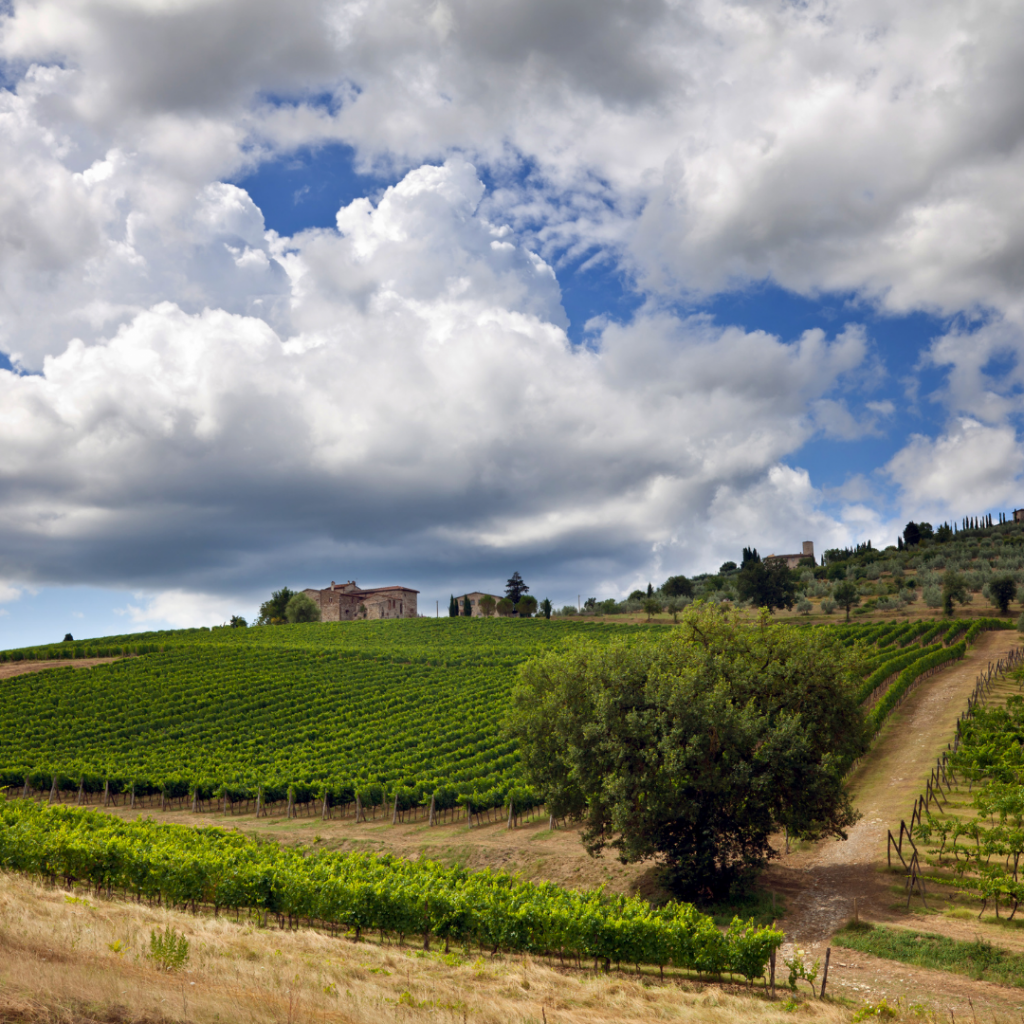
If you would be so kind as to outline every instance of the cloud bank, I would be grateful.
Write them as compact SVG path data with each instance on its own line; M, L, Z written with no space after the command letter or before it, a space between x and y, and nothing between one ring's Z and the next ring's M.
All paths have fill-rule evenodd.
M821 547L883 534L923 504L938 518L962 498L965 472L977 501L1011 501L1022 472L1019 442L1022 272L1021 11L982 3L810 3L797 5L649 0L282 2L275 0L17 0L0 25L0 346L16 368L0 375L0 578L29 583L107 582L184 594L231 594L343 565L425 584L499 571L514 559L554 582L579 578L620 592L642 574L709 568L755 536L780 549L812 535ZM678 304L768 280L806 296L841 291L888 312L926 311L954 319L918 363L944 380L934 394L879 395L885 360L853 312L837 325L785 338L680 312ZM336 225L278 237L236 179L268 159L333 140L352 146L360 168L388 169L398 184L340 208ZM891 516L822 492L791 459L809 440L883 437L905 402L937 402L949 419L940 437L918 432L875 476L899 490ZM569 344L558 274L567 261L590 258L618 268L643 302L629 321L599 320L584 347Z

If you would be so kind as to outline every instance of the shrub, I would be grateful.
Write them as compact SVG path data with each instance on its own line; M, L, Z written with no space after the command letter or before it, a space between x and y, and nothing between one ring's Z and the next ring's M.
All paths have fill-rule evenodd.
M825 614L829 615L833 614L838 606L836 601L830 598L825 598L821 603L821 609Z
M169 925L165 932L151 931L150 936L150 950L147 956L162 970L170 972L183 970L189 959L189 944L187 938L174 932Z

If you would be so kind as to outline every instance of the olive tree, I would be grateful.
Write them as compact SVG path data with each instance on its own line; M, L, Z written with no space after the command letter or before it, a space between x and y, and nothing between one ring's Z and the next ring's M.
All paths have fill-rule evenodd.
M1002 616L1008 613L1010 603L1017 597L1017 584L1012 575L1004 575L991 580L988 587L992 604L998 607Z
M952 617L954 613L954 602L962 605L972 602L965 578L953 569L949 569L944 574L942 580L942 594L944 615Z
M833 591L833 599L838 606L846 609L846 620L849 621L850 617L850 609L860 603L860 597L856 584L850 580L846 580L837 584Z

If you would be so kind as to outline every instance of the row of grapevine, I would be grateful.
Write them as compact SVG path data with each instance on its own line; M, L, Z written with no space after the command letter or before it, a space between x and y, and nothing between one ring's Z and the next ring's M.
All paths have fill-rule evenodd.
M689 904L670 904L655 908L639 898L563 890L551 884L528 884L501 873L474 873L422 860L414 862L370 854L312 853L254 841L219 829L192 829L145 820L129 822L88 811L44 808L19 800L0 807L0 868L43 876L70 886L77 883L173 906L253 911L354 932L355 939L368 930L445 941L490 949L639 965L671 966L710 975L737 974L749 980L762 976L772 953L784 941L782 932L735 919L726 933Z
M908 668L920 659L943 649L940 643L929 647L887 657L873 672L864 679L857 691L857 703L864 703L884 681L904 669Z
M24 648L0 651L0 663L31 661L51 661L119 657L147 654L164 649L164 644L137 642L109 642L91 641L87 643L67 643L45 647Z
M927 673L949 662L964 657L966 650L966 642L961 642L950 648L940 649L917 659L909 666L904 668L868 714L868 723L876 733L887 717L899 704L911 686Z

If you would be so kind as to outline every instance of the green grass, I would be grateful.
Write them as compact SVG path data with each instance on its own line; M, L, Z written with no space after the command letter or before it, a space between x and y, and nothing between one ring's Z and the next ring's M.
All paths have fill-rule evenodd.
M834 945L917 966L965 975L977 980L982 980L1024 988L1024 955L1002 949L980 939L971 942L951 939L940 935L862 923L849 923L833 939Z

